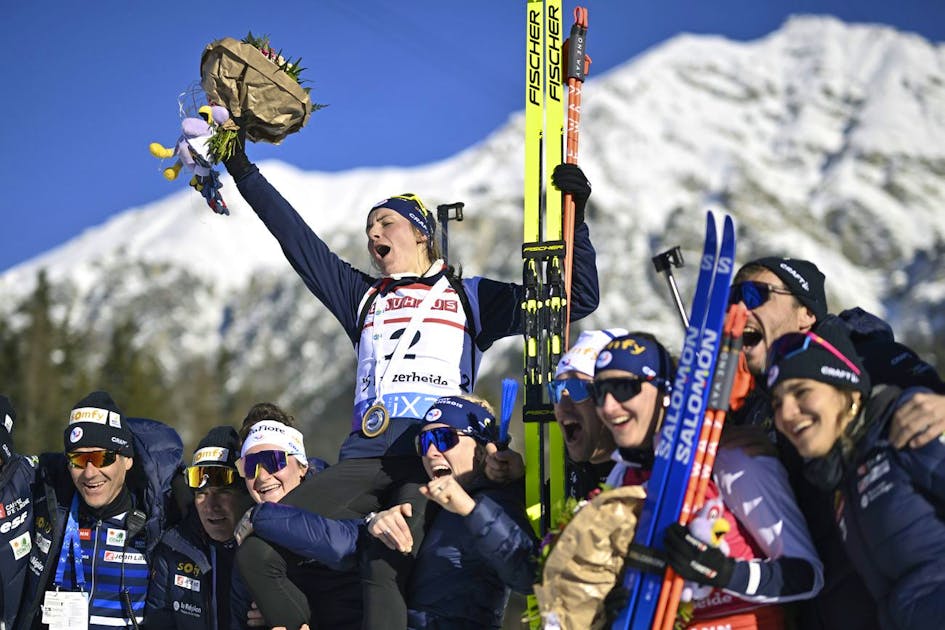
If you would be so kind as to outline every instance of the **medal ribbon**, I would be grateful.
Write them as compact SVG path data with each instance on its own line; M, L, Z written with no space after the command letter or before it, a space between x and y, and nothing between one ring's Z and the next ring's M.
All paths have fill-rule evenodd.
M375 365L374 389L375 401L383 404L383 390L387 381L389 368L394 363L402 360L414 336L427 313L431 310L435 302L445 291L449 284L445 276L439 279L429 291L414 313L403 333L398 340L391 358L380 372L381 357L377 353L383 353L383 335L387 301L385 296L379 296L378 301L383 300L381 308L376 307L373 324L378 333L378 337L373 345Z

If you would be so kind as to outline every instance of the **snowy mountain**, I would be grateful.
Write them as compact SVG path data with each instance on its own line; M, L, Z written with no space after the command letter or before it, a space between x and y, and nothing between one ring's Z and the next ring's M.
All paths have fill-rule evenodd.
M889 319L901 339L930 354L945 330L945 46L882 26L845 24L829 17L794 17L770 36L744 44L707 36L680 36L585 84L580 161L594 184L589 222L597 249L603 300L597 313L580 327L615 325L651 330L677 344L682 334L663 279L654 273L649 257L679 243L690 262L696 260L706 208L731 212L738 226L740 262L769 252L809 258L825 270L832 311L858 304ZM173 370L185 357L226 348L239 358L228 389L262 378L285 391L281 401L312 414L322 414L328 397L352 390L353 355L336 322L295 277L274 241L226 178L223 192L233 215L219 218L188 188L147 206L128 210L67 243L0 276L1 309L11 307L32 288L38 270L46 268L64 314L104 336L119 317L134 315L142 342L160 342L162 365ZM361 169L337 174L305 173L277 161L260 164L263 172L333 249L356 266L367 267L362 218L374 202L396 191L415 190L429 204L466 201L466 221L452 226L450 251L469 274L519 278L524 116L517 115L487 139L448 160L416 168ZM517 369L518 345L513 339L492 352L483 370L510 373ZM696 275L691 264L676 274L687 299ZM939 350L938 366L945 366L945 351Z

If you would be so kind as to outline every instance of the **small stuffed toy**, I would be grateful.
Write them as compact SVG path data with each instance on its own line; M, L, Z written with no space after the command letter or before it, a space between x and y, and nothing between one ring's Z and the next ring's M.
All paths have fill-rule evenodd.
M688 526L690 533L702 542L718 548L727 556L729 555L729 547L723 536L730 530L730 525L724 517L724 504L718 497L707 501L691 520ZM708 597L712 590L713 586L703 585L688 580L684 585L681 597L682 602L696 601Z
M162 159L177 157L175 164L163 171L164 177L170 181L176 180L184 164L194 172L189 184L202 194L213 211L219 214L230 214L219 192L222 185L219 180L219 174L211 166L209 143L216 127L224 124L230 117L226 107L205 105L198 110L201 118L189 117L183 119L181 124L182 132L174 148L168 148L156 142L151 143L149 147L151 154Z

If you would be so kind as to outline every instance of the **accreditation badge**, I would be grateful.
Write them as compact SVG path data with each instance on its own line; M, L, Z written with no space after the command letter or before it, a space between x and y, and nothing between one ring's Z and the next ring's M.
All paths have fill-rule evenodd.
M49 630L87 630L89 613L88 604L88 594L84 592L58 591L46 591L42 608L42 622L49 625Z
M371 438L377 437L386 431L390 422L389 414L382 402L378 402L367 409L362 418L362 432L366 437Z

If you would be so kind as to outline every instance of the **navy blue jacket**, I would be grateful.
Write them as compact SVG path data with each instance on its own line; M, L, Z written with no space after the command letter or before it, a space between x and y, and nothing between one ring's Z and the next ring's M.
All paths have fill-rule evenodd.
M356 545L358 519L349 523L329 519L313 520L297 518L299 514L311 514L293 507L265 501L253 509L252 520L255 533L272 544L283 547L302 557L302 561L287 565L287 577L304 593L310 604L313 616L310 622L311 630L358 630L361 626L361 585L357 563L344 557L346 550ZM245 622L253 599L248 587L239 572L238 566L233 566L229 627L233 630L241 630L247 627ZM316 541L321 545L316 554L300 554L287 543L283 534L285 530L291 531L291 537ZM310 457L306 480L327 467L327 462L319 458ZM315 558L318 562L304 558ZM322 526L327 529L313 529Z
M235 539L225 543L214 541L204 534L196 510L192 510L184 521L164 534L151 559L151 573L146 606L146 626L158 630L224 630L230 627L229 615L233 563L236 549Z
M4 623L6 628L13 628L16 620L25 581L27 565L32 544L33 505L31 498L31 485L34 481L37 464L37 458L14 454L12 458L4 464L0 474L0 584L2 584L2 597L0 597L0 618Z
M889 422L893 414L916 390L912 390L900 397L888 397L876 404L876 389L867 407L871 425L855 445L855 451L846 463L837 510L838 523L846 551L877 603L880 623L884 628L939 628L945 619L945 522L942 515L945 508L945 443L936 439L920 449L895 450L888 441Z
M287 259L309 289L339 321L352 343L357 344L360 338L359 307L361 301L378 279L356 269L333 253L289 204L253 166L237 183L241 193L279 243ZM463 279L464 287L476 286L476 294L470 302L479 306L473 316L478 320L469 327L475 331L475 346L483 352L498 339L523 333L522 307L523 288L520 284L477 278L477 283ZM571 303L571 318L577 320L593 312L599 303L599 290L595 251L590 241L587 224L582 224L575 229ZM351 433L342 448L341 458L381 456L385 454L408 455L413 453L413 438L398 440L400 435L415 428L416 422L397 422L378 438L367 439L358 432ZM403 282L422 282L432 284L442 277L443 272L422 278L411 278ZM395 282L385 287L385 291L393 290L399 284Z
M146 520L140 533L127 542L127 552L143 555L147 562L163 532L179 518L171 496L171 482L181 472L183 447L179 435L171 428L157 421L138 418L128 418L128 424L133 434L134 464L127 474L125 484L131 495L133 506L145 512ZM17 628L40 627L41 609L45 591L52 586L63 540L68 513L76 490L67 468L67 461L63 453L46 453L41 456L37 481L33 488L34 518L34 542L29 561L28 584ZM125 561L126 584L132 592L132 607L138 617L143 615L148 573L146 564L141 577L137 575L140 566ZM124 611L119 608L110 608L108 601L118 599L115 592L104 590L91 595L90 614L95 615L124 618ZM101 566L106 554L116 552L103 545L94 548L94 557L83 543L83 556L88 555L89 565ZM108 525L119 530L125 522L111 519L92 529L91 542L97 540L96 529L104 541L109 536ZM114 577L108 569L103 568L102 587ZM86 580L89 584L93 576L86 572ZM80 527L88 527L82 521L80 512ZM101 627L90 623L90 628Z
M857 351L869 375L872 384L883 384L894 385L904 389L912 387L926 387L937 393L945 394L945 384L933 366L924 361L911 349L895 340L892 328L884 320L858 307L841 312L837 317L847 328Z
M767 429L777 444L780 458L786 469L799 506L804 515L818 554L823 562L825 582L823 590L813 599L794 603L799 627L814 629L850 628L857 630L873 630L878 627L875 607L867 597L869 592L845 551L835 524L835 498L832 493L821 491L804 477L802 459L792 445L774 430L769 395L763 387L754 387L741 410L729 414L729 422L740 425L760 425ZM909 348L895 341L891 327L881 319L859 308L853 308L827 318L839 318L847 328L873 384L894 385L903 388L922 385L940 393L945 393L942 380L932 367L923 361Z
M428 515L435 512L418 553L407 591L408 629L470 629L500 628L510 588L523 593L530 592L536 576L536 542L524 511L523 487L521 483L504 486L489 486L470 493L478 504L468 516L463 517L431 505L427 508ZM327 565L343 568L356 562L359 536L364 534L361 520L334 520L287 506L268 503L260 505L253 519L255 533L267 540L276 540L299 555L315 559Z

